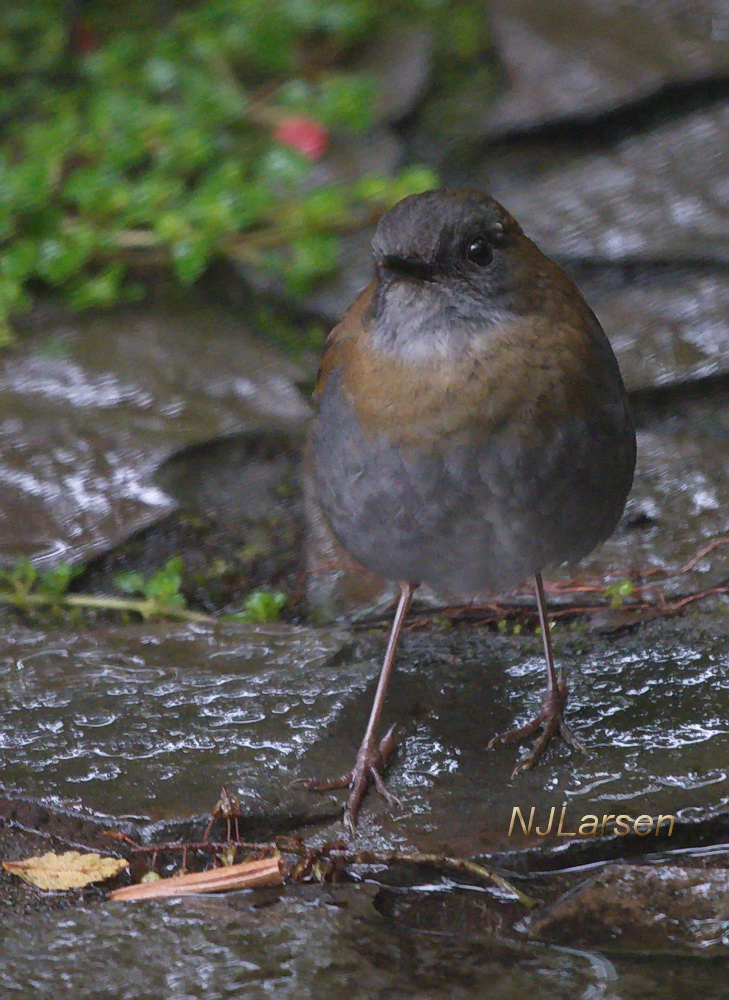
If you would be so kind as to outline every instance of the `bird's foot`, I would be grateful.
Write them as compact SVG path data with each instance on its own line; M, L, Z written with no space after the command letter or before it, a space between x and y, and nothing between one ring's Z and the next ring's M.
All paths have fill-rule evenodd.
M540 711L533 719L524 726L503 732L494 736L488 745L489 750L499 742L504 743L520 740L531 735L541 728L542 730L531 752L516 764L511 776L513 778L519 773L534 767L553 738L558 735L571 747L581 752L586 752L584 747L564 721L563 715L568 695L568 689L564 677L560 676L556 687L545 693Z
M296 779L291 785L317 791L325 791L342 788L350 788L350 793L343 813L343 823L349 834L354 835L361 804L370 783L373 783L377 792L391 808L402 807L401 801L386 788L383 778L383 771L397 744L397 726L393 725L377 746L373 741L369 743L363 743L358 752L354 768L345 774L333 779Z

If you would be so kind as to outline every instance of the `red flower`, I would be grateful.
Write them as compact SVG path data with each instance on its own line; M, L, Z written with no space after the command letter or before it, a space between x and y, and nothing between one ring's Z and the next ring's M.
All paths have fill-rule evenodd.
M327 129L315 120L299 115L292 115L283 118L276 124L274 134L277 141L284 145L294 149L312 161L318 160L323 154L328 144L329 136Z

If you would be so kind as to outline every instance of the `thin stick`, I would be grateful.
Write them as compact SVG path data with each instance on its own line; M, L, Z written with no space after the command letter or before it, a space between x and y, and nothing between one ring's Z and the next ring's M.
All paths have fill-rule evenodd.
M538 901L524 893L493 869L484 866L469 860L431 854L425 854L401 855L394 855L392 860L401 863L408 863L428 865L450 869L474 876L480 881L491 881L505 891L514 896L526 907L532 908L538 905Z
M495 870L470 860L428 853L402 853L398 852L380 853L366 851L354 852L335 846L310 849L303 843L287 846L280 837L276 843L260 844L238 844L246 849L264 850L292 854L300 858L304 856L309 863L307 871L317 859L336 858L345 863L365 866L403 864L429 865L433 867L462 872L475 878L480 882L491 882L512 895L525 906L532 908L538 902L523 892ZM184 843L155 844L148 847L141 845L130 848L135 853L201 849L212 849L229 847L231 842ZM230 871L229 867L214 869L216 873Z

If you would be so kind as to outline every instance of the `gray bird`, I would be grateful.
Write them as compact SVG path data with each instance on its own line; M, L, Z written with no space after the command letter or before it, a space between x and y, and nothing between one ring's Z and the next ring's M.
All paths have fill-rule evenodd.
M396 801L384 786L382 770L395 744L393 729L378 743L376 735L401 628L415 588L423 582L463 599L501 592L534 577L547 666L547 686L540 712L528 725L493 738L506 742L542 730L533 750L515 769L532 768L555 733L581 748L563 719L568 687L555 671L541 573L544 568L582 558L614 532L632 483L636 453L634 427L617 361L601 326L572 281L526 237L513 217L493 199L477 191L443 189L407 197L381 218L373 240L375 276L329 335L313 397L316 410L307 447L315 498L335 538L354 559L377 575L400 583L400 597L368 726L352 771L334 780L301 779L297 784L316 789L350 787L343 821L351 833L370 780L390 804Z

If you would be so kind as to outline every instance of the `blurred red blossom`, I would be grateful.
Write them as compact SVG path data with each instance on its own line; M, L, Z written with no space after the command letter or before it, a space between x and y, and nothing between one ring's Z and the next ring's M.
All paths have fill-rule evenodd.
M282 144L294 149L312 161L318 160L324 153L328 144L329 136L328 130L318 122L313 119L300 115L292 115L283 118L277 123L274 132L275 138Z

